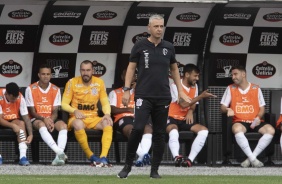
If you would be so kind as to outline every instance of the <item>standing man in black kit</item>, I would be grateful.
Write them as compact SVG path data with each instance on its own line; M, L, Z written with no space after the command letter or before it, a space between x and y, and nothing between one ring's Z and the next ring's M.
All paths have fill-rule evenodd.
M175 58L175 50L172 44L162 39L164 27L164 18L159 15L152 15L149 19L148 29L151 34L149 38L142 39L135 44L131 51L130 60L127 70L125 81L124 92L122 103L126 106L128 105L130 98L130 86L132 77L135 73L136 67L138 70L138 77L135 94L135 114L134 127L129 138L125 166L117 175L120 178L126 178L131 170L131 169L138 145L141 140L144 130L146 124L150 115L152 116L153 136L153 154L150 177L153 178L162 178L157 172L163 156L165 145L165 136L169 105L171 101L171 97L169 83L169 69L170 69L172 77L177 87L180 99L190 102L191 99L185 95L181 86L179 72L176 59Z

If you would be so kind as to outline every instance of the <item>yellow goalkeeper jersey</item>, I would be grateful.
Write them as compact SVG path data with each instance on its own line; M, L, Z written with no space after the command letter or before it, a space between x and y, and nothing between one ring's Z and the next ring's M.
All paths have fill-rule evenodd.
M86 86L84 85L81 77L75 77L69 80L66 85L64 91L63 98L67 98L71 101L70 106L75 109L77 109L81 111L89 118L97 116L97 110L98 112L97 104L100 98L101 99L108 98L107 95L105 87L104 82L102 79L92 76L92 81L90 85ZM71 117L74 113L70 113ZM108 104L103 104L106 105Z

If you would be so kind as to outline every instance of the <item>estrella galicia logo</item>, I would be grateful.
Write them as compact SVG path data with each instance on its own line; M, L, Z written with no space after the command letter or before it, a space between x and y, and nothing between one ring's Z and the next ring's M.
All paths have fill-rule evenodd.
M98 77L99 77L103 76L106 72L106 67L102 64L95 60L91 63L93 63L93 68L94 72L93 76Z
M117 13L110 11L107 10L99 12L93 14L93 18L100 20L107 20L114 19L117 15Z
M220 43L224 44L222 45L230 46L234 46L240 44L243 40L243 36L241 36L241 35L234 32L229 32L231 33L227 33L223 35L219 38Z
M200 19L200 15L192 12L190 12L186 13L180 14L176 16L176 19L183 22L191 22L196 21Z
M275 22L282 21L282 14L279 12L273 12L275 13L270 13L263 16L263 19L270 22Z
M134 44L138 41L144 38L146 38L150 37L150 34L147 32L143 32L145 33L141 33L136 35L132 38L132 41Z
M259 78L264 79L272 77L276 72L276 68L271 64L266 61L261 62L263 63L258 64L253 67L252 72L254 75L255 76Z
M55 33L49 37L49 39L50 43L51 43L58 46L63 46L70 43L73 39L73 36L70 34L63 31L60 32L56 33Z
M22 9L18 10L16 10L9 13L8 14L9 17L15 19L24 19L28 18L32 16L32 12Z
M9 78L17 76L21 73L23 69L21 65L13 60L10 60L6 62L1 64L0 66L1 70L0 69L0 74L6 77L10 77Z

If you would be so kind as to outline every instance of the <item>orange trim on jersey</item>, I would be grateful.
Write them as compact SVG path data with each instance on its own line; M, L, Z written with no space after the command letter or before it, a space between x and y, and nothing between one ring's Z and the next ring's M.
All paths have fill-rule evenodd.
M3 89L3 87L0 91L0 106L1 104L3 114L2 115L4 120L10 120L19 119L19 112L21 100L22 97L21 92L19 95L16 101L12 103L7 103L4 96Z
M276 123L276 128L279 128L282 121L282 113Z
M178 120L184 120L188 111L190 108L191 107L183 108L176 102L172 102L170 105L169 110L169 114L168 116ZM195 98L196 88L194 85L192 88L191 86L189 92L182 87L185 94L191 98L191 99Z
M54 101L58 92L59 88L53 84L49 83L51 84L49 91L46 93L42 93L39 86L37 82L35 82L28 87L30 87L35 109L37 114L43 117L50 117L52 113Z
M122 89L123 88L119 88L113 91L116 93L117 101L116 107L119 108L125 108L125 107L122 103L122 97L124 93ZM114 123L115 123L120 119L126 116L133 117L134 115L133 113L127 112L128 113L123 113L114 115ZM130 95L130 101L128 105L129 108L134 108L135 104L134 99L134 93Z
M229 86L231 94L231 101L230 108L233 109L234 113L233 122L244 122L251 123L258 114L260 109L259 104L258 96L259 92L259 86L251 83L251 85L249 91L245 94L241 94L237 85L233 84Z

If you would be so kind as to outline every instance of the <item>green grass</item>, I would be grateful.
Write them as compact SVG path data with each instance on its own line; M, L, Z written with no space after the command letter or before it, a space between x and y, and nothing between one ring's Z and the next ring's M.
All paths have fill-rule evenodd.
M228 183L235 184L281 184L282 180L282 176L177 176L165 175L160 179L150 179L149 176L141 175L132 175L127 178L129 179L120 179L113 175L107 176L94 176L73 175L69 176L69 175L23 175L0 175L0 183L7 184L15 184L19 183L34 184L79 184L127 184L185 184L207 184L205 183L214 184L230 184Z

